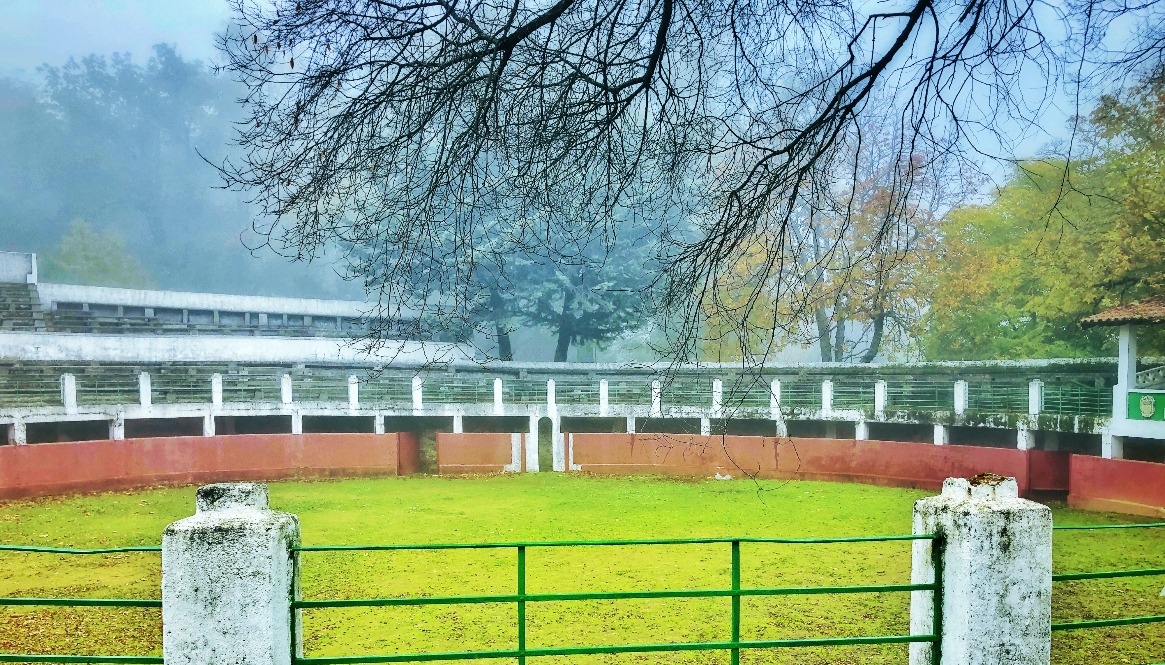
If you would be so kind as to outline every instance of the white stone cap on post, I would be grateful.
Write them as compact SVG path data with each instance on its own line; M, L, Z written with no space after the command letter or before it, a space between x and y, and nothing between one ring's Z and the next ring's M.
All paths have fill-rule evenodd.
M290 601L298 596L296 564L293 548L299 545L299 524L296 515L268 510L267 486L255 483L211 484L197 489L196 515L170 524L164 531L162 546L162 585L163 653L167 665L205 665L211 663L230 663L238 665L290 665L292 658Z
M913 532L917 534L934 533L937 539L913 541L912 584L931 584L938 577L942 588L936 595L928 591L911 592L911 634L931 634L935 626L935 597L940 598L940 657L935 661L931 643L913 643L910 647L910 665L1047 665L1050 661L1052 516L1049 507L1019 498L1016 480L986 473L972 478L947 478L939 496L920 499L914 505Z

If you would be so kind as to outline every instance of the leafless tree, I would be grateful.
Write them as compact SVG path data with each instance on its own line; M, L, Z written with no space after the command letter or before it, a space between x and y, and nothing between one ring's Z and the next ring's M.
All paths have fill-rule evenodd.
M617 241L616 218L631 211L656 243L651 299L682 358L691 352L719 276L763 238L763 269L777 275L790 255L794 220L807 211L837 207L838 177L858 183L863 120L890 117L896 138L891 162L919 153L960 157L973 162L1009 156L1007 138L1036 126L1066 86L1085 91L1089 76L1123 71L1160 60L1165 39L1160 1L895 0L879 3L839 0L234 0L235 22L220 40L228 68L247 86L248 123L239 132L245 158L221 166L229 186L251 190L263 212L258 231L282 252L308 259L330 245L384 249L351 254L351 269L386 301L431 307L440 293L442 314L456 316L472 298L457 295L478 265L520 250L567 258L583 237ZM423 289L403 289L429 261L458 266L453 276ZM910 188L911 169L895 170L895 189ZM787 299L797 295L758 289L752 299ZM849 215L856 203L842 200L841 215Z

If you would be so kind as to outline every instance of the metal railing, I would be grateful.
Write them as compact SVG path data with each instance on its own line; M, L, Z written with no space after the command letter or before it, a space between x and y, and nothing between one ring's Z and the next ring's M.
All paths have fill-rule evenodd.
M752 649L917 643L933 643L932 663L939 663L939 643L942 632L941 602L936 598L931 632L926 634L765 640L745 640L741 638L741 597L929 591L937 595L942 586L941 564L935 566L935 582L923 584L896 584L818 587L745 588L741 586L741 545L747 543L788 544L816 544L938 540L934 534L821 538L701 538L492 543L325 546L303 546L294 548L295 556L305 552L500 549L515 549L517 569L515 594L375 598L334 600L297 600L292 602L293 611L305 609L514 603L516 612L516 648L510 649L328 657L294 657L296 665L344 665L358 663L384 663L486 659L515 659L522 665L531 657L606 654L694 651L729 651L732 665L738 665L741 649ZM731 566L730 589L680 589L676 590L552 593L528 593L526 587L526 551L531 548L679 545L726 544L730 546ZM532 648L527 645L527 603L597 600L655 599L661 598L730 598L730 641L688 642ZM294 654L298 641L297 622L293 612L291 641ZM936 564L940 561L937 546L933 550Z
M5 597L0 599L0 607L25 606L56 607L72 607L161 608L162 600L114 598L55 598ZM162 656L133 656L54 654L22 654L0 653L0 663L116 663L130 665L146 665L163 664ZM41 547L36 546L0 545L0 552L45 553L63 555L88 555L117 554L133 552L161 552L161 547L155 546L85 549Z
M1121 617L1106 619L1053 622L1050 629L1054 632L1069 630L1086 629L1156 623L1165 622L1165 615L1143 615L1141 616ZM1052 578L1053 582L1105 579L1150 576L1165 576L1165 568L1155 568L1153 569L1134 569L1053 574ZM1145 528L1156 528L1165 527L1165 522L1104 525L1074 525L1054 526L1053 530L1091 530Z

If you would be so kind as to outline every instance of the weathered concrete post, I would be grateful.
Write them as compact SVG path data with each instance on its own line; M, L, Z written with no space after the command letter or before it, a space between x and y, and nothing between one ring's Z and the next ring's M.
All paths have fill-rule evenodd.
M295 515L268 510L267 485L250 483L208 485L197 489L196 515L170 524L164 531L162 546L162 584L163 652L167 665L206 665L210 663L231 663L237 665L290 665L292 657L290 600L297 597L295 561L292 549L300 543L299 524Z
M971 479L947 478L940 495L916 501L913 514L913 533L935 533L940 540L918 540L913 543L912 583L933 583L938 569L941 581L941 621L940 660L933 660L932 643L913 643L910 648L910 665L1047 665L1050 661L1052 516L1049 507L1019 498L1015 479L985 474ZM911 592L911 634L928 634L934 632L934 596L928 591Z

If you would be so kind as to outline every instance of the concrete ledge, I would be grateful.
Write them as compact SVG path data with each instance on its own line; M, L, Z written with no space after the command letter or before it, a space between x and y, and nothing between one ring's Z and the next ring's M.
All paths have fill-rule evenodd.
M151 485L181 485L212 482L365 476L391 476L415 473L420 462L416 439L412 434L278 434L112 440L0 447L0 500L135 488Z
M573 433L573 447L568 463L584 472L612 474L645 474L656 473L677 476L714 477L738 477L749 476L768 478L777 477L777 439L773 437L668 434L645 433L629 434Z

